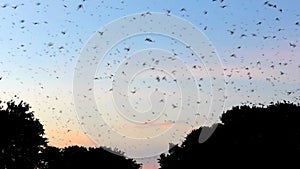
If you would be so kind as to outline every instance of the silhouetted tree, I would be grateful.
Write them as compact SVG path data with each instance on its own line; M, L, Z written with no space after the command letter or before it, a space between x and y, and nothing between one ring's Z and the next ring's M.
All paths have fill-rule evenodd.
M161 169L188 168L246 168L250 167L257 168L268 167L268 168L281 166L285 168L299 168L300 166L298 161L300 156L300 106L285 102L270 105L266 107L248 106L235 107L223 114L220 119L222 123L218 124L212 136L205 142L201 144L198 141L200 133L204 128L211 129L207 127L202 127L191 132L181 146L173 147L168 154L161 154L159 161Z
M44 133L44 129L39 120L34 118L33 112L29 112L29 105L21 101L18 105L13 101L6 102L5 106L0 100L0 134L1 132L0 141L0 168L7 169L33 169L39 167L39 155L41 151L46 144L46 138L43 137Z
M41 165L43 169L63 169L64 166L63 161L62 150L59 148L51 146L47 146L43 151L41 154Z
M73 169L80 168L97 169L105 167L105 168L118 169L116 168L129 169L138 169L142 166L136 163L133 159L128 159L123 156L118 155L106 150L103 148L88 148L76 146L71 146L61 149L53 147L49 147L44 151L43 156L44 163L46 169ZM120 151L116 152L120 154Z
M67 169L86 168L90 169L95 168L101 168L104 166L107 168L137 169L141 167L141 164L137 164L134 160L123 157L124 153L117 149L112 150L109 148L88 148L76 146L73 146L61 149L47 145L47 139L43 137L44 131L42 124L34 117L33 112L29 112L30 108L28 104L21 102L17 105L14 101L10 101L5 104L0 106L0 130L1 134L0 141L0 169ZM2 104L1 100L0 104Z

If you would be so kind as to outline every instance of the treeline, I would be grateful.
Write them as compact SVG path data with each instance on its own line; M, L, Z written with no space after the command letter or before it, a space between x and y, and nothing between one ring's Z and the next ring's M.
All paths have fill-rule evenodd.
M289 102L270 104L269 106L237 106L223 113L220 118L221 122L209 127L202 127L190 133L182 144L172 146L168 153L161 154L158 160L161 169L212 168L279 168L300 168L299 162L300 156L300 106ZM65 169L88 168L137 169L142 166L132 159L125 157L123 152L116 150L113 154L104 147L90 148L75 146L60 148L48 146L47 140L44 136L44 130L42 125L29 110L30 108L28 104L21 102L16 104L13 100L2 104L0 100L0 130L1 134L0 145L0 168L7 169ZM213 134L203 143L199 143L199 136L203 131L214 130Z
M78 168L83 169L98 169L102 168L121 169L137 169L141 167L141 165L136 163L134 160L125 158L122 154L116 152L116 154L111 152L112 150L107 151L106 148L89 148L76 146L72 146L61 149L54 147L49 147L42 152L41 161L45 163L43 163L44 168L51 169L74 169Z
M221 122L210 127L202 127L193 131L189 134L181 145L176 145L171 148L167 154L161 154L159 159L160 169L174 169L178 168L182 169L189 168L209 169L214 168L218 169L223 168L300 168L300 106L295 104L285 102L272 104L266 107L258 106L243 106L235 107L222 114L220 118ZM210 138L205 143L199 144L199 134L205 130L212 130L215 129Z
M137 169L142 166L132 159L124 157L122 152L118 150L111 150L108 151L106 147L90 148L75 146L60 148L48 146L47 142L47 138L44 137L44 130L42 124L34 117L33 112L28 111L30 108L28 104L21 102L17 104L13 101L2 103L0 100L0 134L1 132L0 141L0 169L78 169L76 168L85 169L101 168L124 169ZM116 153L111 153L113 151Z

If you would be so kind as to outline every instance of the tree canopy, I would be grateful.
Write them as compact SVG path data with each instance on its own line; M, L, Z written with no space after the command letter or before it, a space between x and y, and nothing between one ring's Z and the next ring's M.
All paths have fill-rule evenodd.
M241 106L235 107L220 116L220 124L214 124L216 128L211 137L205 142L200 144L198 140L200 134L203 129L212 129L212 127L202 127L191 132L180 146L176 145L170 149L168 154L161 154L159 159L160 169L181 168L236 168L255 167L255 168L284 166L286 168L299 168L299 163L297 161L300 156L300 106L293 104L284 102L270 105L266 107L248 106Z
M117 155L101 147L93 148L91 147L89 148L77 146L71 146L64 148L60 149L55 147L49 147L45 150L43 154L44 168L47 169L66 169L81 168L96 169L105 167L106 168L112 168L133 169L138 169L142 166L135 161L127 158L121 155Z
M44 130L42 125L38 119L34 118L33 112L29 112L29 105L21 101L18 105L14 101L6 102L6 105L1 105L0 110L0 131L1 135L0 144L0 168L14 169L19 168L27 169L31 169L35 168L39 166L39 155L41 152L41 150L47 145L46 138L42 137L44 136Z
M30 106L22 101L18 104L13 101L9 101L0 106L0 130L1 134L0 141L0 168L7 169L63 169L86 168L92 169L95 168L112 168L133 169L137 169L141 167L141 164L136 163L133 159L126 158L121 150L112 150L106 147L91 147L89 148L76 146L72 146L64 148L59 148L47 145L47 140L44 136L44 132L43 125L34 116L33 112L29 111ZM1 100L0 104L3 104Z
M220 118L221 122L210 127L202 127L192 131L181 145L173 145L168 154L161 154L159 159L160 169L187 168L218 168L223 167L234 168L255 167L255 168L284 166L286 168L290 168L299 167L298 159L300 156L300 106L290 103L284 102L269 105L265 107L251 106L236 106L222 114ZM78 168L100 168L104 166L108 168L137 169L142 166L135 161L125 157L123 152L119 150L112 150L106 147L88 147L73 146L62 148L53 147L47 145L47 140L44 136L44 132L43 125L34 116L33 112L29 111L30 106L22 101L17 104L13 101L3 102L0 101L0 131L2 135L0 141L0 168L15 169L55 169ZM199 135L204 129L208 130L216 128L211 137L204 143L199 144ZM117 153L110 153L114 151Z

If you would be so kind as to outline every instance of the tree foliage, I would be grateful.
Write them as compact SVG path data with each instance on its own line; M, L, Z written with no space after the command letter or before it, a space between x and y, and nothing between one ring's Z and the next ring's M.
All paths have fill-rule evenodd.
M13 101L9 101L5 105L1 105L0 110L0 130L1 134L0 145L0 168L17 169L15 168L31 169L35 168L39 166L39 154L43 148L47 144L46 139L42 136L44 135L44 131L43 127L39 121L34 118L33 112L29 112L29 105L21 102L17 104Z
M10 101L0 106L0 130L1 134L0 141L0 169L65 169L86 168L90 169L107 167L108 168L137 169L141 167L141 164L137 164L133 159L129 159L125 157L123 152L116 149L112 150L106 147L90 148L76 146L72 146L64 148L60 148L49 146L47 144L47 140L44 136L44 132L43 125L34 116L33 112L29 112L30 106L22 101L17 105L14 101Z
M89 148L77 146L71 146L61 149L54 147L49 147L45 150L43 154L44 168L47 169L65 169L82 168L97 169L105 167L108 168L137 169L138 169L142 166L135 161L113 153L101 147L93 148L91 147Z
M203 129L212 129L208 127L202 127L191 132L186 138L182 145L174 147L170 150L168 154L161 154L159 159L160 169L183 168L240 168L251 167L255 168L284 166L286 168L299 168L299 162L296 161L300 156L300 106L285 102L270 105L266 107L246 106L235 107L223 114L220 118L222 123L216 125L216 129L210 138L202 144L198 143L199 135Z

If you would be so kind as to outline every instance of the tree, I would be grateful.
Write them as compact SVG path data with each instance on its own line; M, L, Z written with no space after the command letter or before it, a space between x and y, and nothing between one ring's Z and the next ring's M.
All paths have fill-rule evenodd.
M0 108L0 130L1 134L0 141L0 169L59 169L90 168L88 169L96 168L100 168L104 166L110 166L107 168L137 169L141 167L141 164L137 164L134 160L124 157L124 153L117 149L112 150L109 148L88 148L76 146L72 146L64 148L63 149L47 145L47 139L43 137L44 135L44 130L42 125L38 119L34 118L33 112L29 112L30 106L22 101L18 105L13 101L8 101L5 106L1 105ZM0 104L2 104L1 100Z
M44 148L41 154L41 159L42 168L45 169L63 169L64 165L63 166L63 161L62 150L59 148L51 146L46 146L48 147Z
M107 168L112 168L133 169L138 169L142 166L132 159L128 159L123 156L118 155L106 150L108 148L97 147L99 148L88 148L77 146L71 146L61 149L53 147L49 147L44 151L43 155L43 159L45 163L45 169L66 169L81 168L96 169L101 168L104 166ZM121 153L118 150L117 153Z
M5 107L0 100L0 130L1 134L0 145L0 168L15 169L33 169L39 167L39 157L40 153L43 148L47 143L46 138L43 137L44 131L42 124L40 123L38 119L34 118L33 112L29 112L30 106L22 101L18 105L13 101L6 102Z
M299 168L299 164L296 159L300 157L300 106L285 102L270 105L266 107L246 106L235 107L223 114L220 118L222 123L218 124L212 136L206 142L199 144L199 135L204 128L211 129L208 127L202 127L191 132L186 138L182 145L178 146L167 154L161 154L159 160L161 169L197 167L198 168L240 168L251 167L256 168L269 167L267 168L282 166L286 168Z

